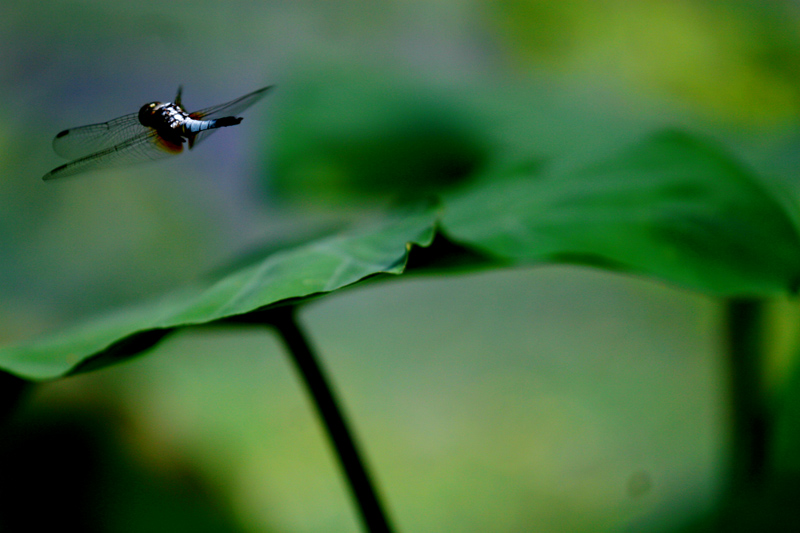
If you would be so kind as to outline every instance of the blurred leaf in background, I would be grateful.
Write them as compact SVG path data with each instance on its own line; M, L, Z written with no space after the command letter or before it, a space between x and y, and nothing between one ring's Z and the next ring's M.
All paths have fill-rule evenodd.
M520 68L543 67L564 73L581 73L619 79L625 85L690 107L692 111L723 125L756 127L788 125L797 114L800 103L800 51L800 36L796 26L797 6L792 2L763 2L740 0L718 2L707 0L653 0L632 3L622 0L552 2L547 0L503 0L493 3L492 18L511 59Z
M305 204L326 201L346 207L355 207L354 202L380 204L390 201L410 201L430 198L436 192L464 182L487 165L490 151L484 128L461 101L448 101L447 94L435 94L434 88L426 89L387 71L384 77L377 77L381 72L344 75L332 69L329 73L316 71L305 80L294 82L282 88L287 94L276 120L278 125L268 161L268 186L272 192Z

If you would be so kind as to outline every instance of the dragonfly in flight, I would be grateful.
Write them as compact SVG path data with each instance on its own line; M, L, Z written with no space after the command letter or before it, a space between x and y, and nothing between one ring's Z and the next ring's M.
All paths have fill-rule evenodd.
M142 106L138 112L125 115L107 122L67 129L57 134L52 142L55 153L71 161L52 170L43 176L44 181L111 167L122 166L158 159L181 153L185 142L190 150L219 128L239 124L243 118L235 116L261 99L273 87L269 85L234 100L190 113L186 111L181 102L181 86L174 101L166 103L154 102Z

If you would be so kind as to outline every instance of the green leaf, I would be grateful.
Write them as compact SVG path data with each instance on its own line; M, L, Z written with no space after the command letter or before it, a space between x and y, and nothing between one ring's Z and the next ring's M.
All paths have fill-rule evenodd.
M304 206L315 201L331 202L351 206L356 202L374 202L383 199L411 201L429 197L439 190L462 182L488 161L489 149L485 131L466 106L455 101L452 95L442 95L407 78L398 78L388 72L354 72L345 67L322 73L316 71L308 78L282 87L284 97L277 112L275 141L271 143L267 161L268 188L272 195L300 201Z
M539 165L519 167L509 174L487 175L460 192L446 196L439 207L405 214L368 231L346 233L280 252L211 282L172 293L160 300L113 312L64 331L0 349L0 368L27 379L48 379L106 366L148 350L176 328L235 320L247 322L247 313L324 294L378 274L401 274L409 265L422 272L493 267L505 264L582 263L645 275L709 293L728 296L759 296L795 290L800 278L800 240L792 217L797 211L727 155L689 135L667 131L582 170L547 174L539 172ZM425 248L409 254L412 244Z
M554 262L581 263L637 273L707 292L723 295L762 295L796 289L800 273L800 241L797 230L785 207L755 176L719 150L683 133L669 131L660 133L623 152L589 167L565 173L540 175L525 169L496 181L446 197L441 228L451 240L506 261L521 263Z
M259 263L240 270L215 282L172 293L157 301L119 310L59 332L0 349L0 368L24 378L35 380L51 379L71 373L93 370L133 356L153 346L175 328L219 321L283 302L327 293L377 274L399 274L404 271L411 245L428 246L433 239L435 214L432 208L405 216L368 231L344 234L320 240L304 246L273 254Z

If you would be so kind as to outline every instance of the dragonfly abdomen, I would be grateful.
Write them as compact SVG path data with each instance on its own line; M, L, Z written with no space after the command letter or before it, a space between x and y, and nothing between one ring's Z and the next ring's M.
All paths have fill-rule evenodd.
M205 120L199 120L188 117L183 122L181 127L184 133L198 133L210 129L235 125L240 123L242 119L238 117L224 117L219 119Z

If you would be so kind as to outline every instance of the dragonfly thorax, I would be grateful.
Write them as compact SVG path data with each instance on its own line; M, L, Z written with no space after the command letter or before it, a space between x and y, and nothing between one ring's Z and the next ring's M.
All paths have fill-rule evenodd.
M240 123L242 119L238 117L222 117L218 119L206 120L199 120L194 118L189 114L177 103L167 103L153 102L141 107L139 114L139 120L142 125L155 129L159 135L169 142L179 145L188 140L191 148L197 135L201 132L206 130L234 125Z
M153 102L142 106L139 112L139 121L142 125L153 128L161 133L170 131L179 130L184 123L191 118L178 104L170 103Z

